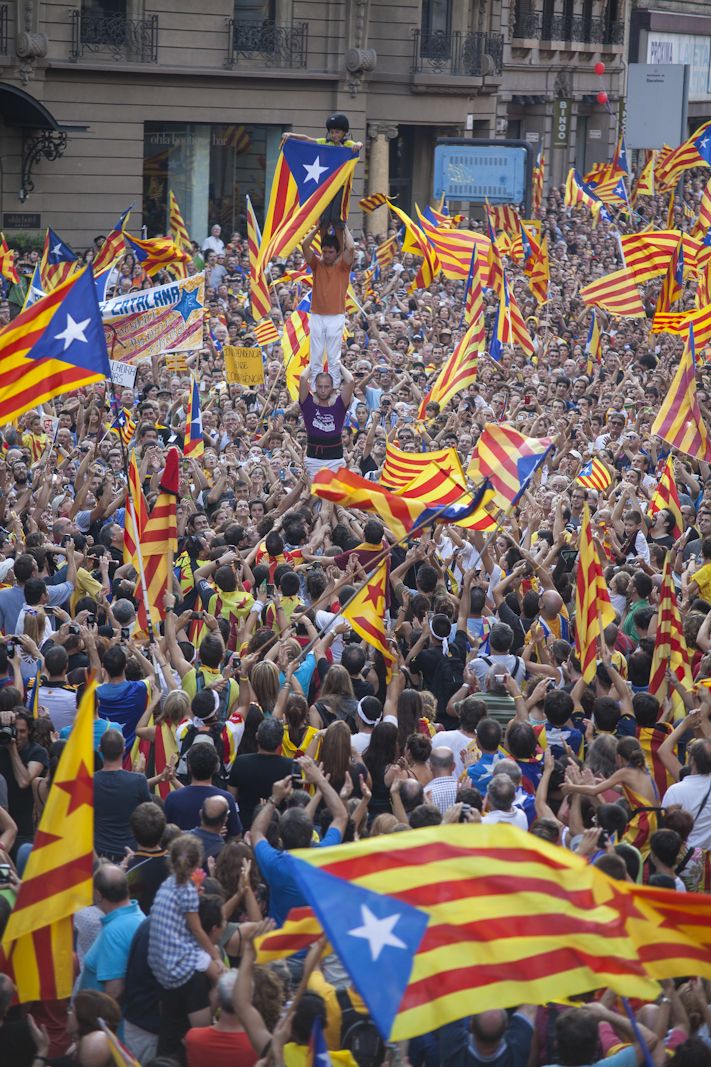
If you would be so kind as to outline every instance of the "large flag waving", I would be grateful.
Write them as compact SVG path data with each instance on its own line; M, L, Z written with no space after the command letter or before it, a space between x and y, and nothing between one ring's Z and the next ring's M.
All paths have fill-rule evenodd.
M288 857L293 873L385 1040L397 1041L426 1033L477 1011L558 1000L607 986L620 995L649 999L657 996L656 978L711 973L711 902L705 894L679 894L612 880L585 859L511 826L451 825L380 836L332 848L299 850Z
M427 507L425 503L402 499L383 486L370 481L344 467L337 471L323 469L315 474L311 488L312 495L344 506L374 512L398 539L403 538L411 531Z
M69 997L73 985L73 914L92 903L93 833L94 824L93 791L94 752L93 731L96 682L87 685L68 741L62 753L27 863L19 893L2 938L3 970L12 975L20 1002Z
M627 268L621 268L589 283L580 289L580 296L587 305L597 307L616 317L628 317L645 318L646 314L637 283L632 273Z
M347 203L351 181L358 159L358 154L349 148L305 142L289 139L284 144L276 165L264 226L258 264L261 271L275 257L288 255L314 225L338 191L344 187L344 206L347 215Z
M370 646L381 652L388 666L393 663L394 657L388 644L384 620L387 597L388 573L388 562L385 558L370 575L366 584L341 610L340 614L363 639Z
M652 426L651 432L664 440L673 447L696 459L711 463L711 445L706 427L701 414L696 393L694 329L690 327L687 341L675 376Z
M597 657L597 640L604 641L603 629L615 621L615 612L612 606L595 544L592 537L589 507L585 503L581 522L576 592L576 651L584 681L589 685L595 676Z
M177 550L177 501L179 493L179 457L177 448L172 448L168 451L165 467L160 485L160 492L144 528L141 538L141 548L151 620L154 626L164 617L163 599L168 587L168 580L172 570L174 556ZM142 629L148 627L144 599L140 598L138 610L138 619Z
M97 280L103 274L102 298L103 300L109 272L124 253L125 249L124 231L133 207L132 203L121 215L113 228L106 237L91 264L94 275Z
M659 477L658 483L647 510L647 515L651 516L664 509L669 511L674 517L675 523L674 528L671 532L674 538L680 537L683 531L684 524L674 471L674 458L670 454Z
M159 271L188 264L191 260L191 256L180 248L171 237L158 237L150 239L139 239L125 232L124 238L127 249L133 253L143 270L150 276L156 275Z
M257 321L266 317L271 312L271 300L268 286L264 272L258 268L259 252L262 239L254 210L248 194L246 200L247 228L250 283L250 305L253 318Z
M0 331L0 426L10 422L26 411L52 398L110 377L110 367L103 326L92 275L88 267L31 305Z
M668 553L665 560L661 586L653 657L648 689L649 693L657 697L661 703L667 697L669 689L666 676L668 670L688 690L692 690L693 682L689 654L684 635L674 582L672 556ZM684 703L679 693L672 689L672 702L674 709L674 718L685 715Z
M459 455L454 448L445 448L427 452L406 452L389 440L386 446L386 456L381 478L382 484L396 491L407 488L410 483L432 465L451 476L464 490L466 486L466 479Z
M176 245L181 251L190 252L192 248L189 233L177 200L172 190L169 190L169 229L174 241Z
M711 120L701 126L684 142L659 162L656 173L657 180L667 188L671 188L686 169L701 167L707 167L711 165Z
M430 391L422 399L418 414L419 419L425 418L427 404L434 401L440 405L440 410L446 406L454 397L464 389L475 383L477 376L478 357L483 347L484 338L482 337L483 321L479 319L473 322L444 364Z
M534 474L545 460L554 443L554 438L528 438L508 424L503 423L498 425L487 422L479 438L467 473L476 483L488 478L495 493L495 504L506 511L517 502L529 484Z
M73 274L76 269L78 256L73 251L59 236L56 232L49 228L46 232L44 245L40 263L40 276L42 287L46 292L50 292Z

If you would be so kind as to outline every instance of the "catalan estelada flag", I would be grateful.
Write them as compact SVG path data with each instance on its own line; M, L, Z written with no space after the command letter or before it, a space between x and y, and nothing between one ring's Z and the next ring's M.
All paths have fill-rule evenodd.
M33 719L39 718L39 693L41 672L39 666L27 694L27 708L31 711Z
M138 570L137 545L139 544L148 519L147 503L142 489L136 453L132 451L129 458L128 471L128 489L125 512L123 552L123 564L131 563Z
M440 522L457 525L473 530L486 531L494 528L495 522L489 510L495 495L486 482L479 486L475 494L471 493L438 467L432 465L427 468L403 489L398 490L397 495L406 500L426 504L427 510L418 518L418 525L425 525L431 522Z
M176 198L172 190L169 190L169 230L177 247L183 251L190 252L192 247L188 230L186 225Z
M469 272L465 285L465 305L462 323L468 328L478 323L478 330L476 338L477 344L481 346L480 350L484 348L486 331L485 327L483 290L478 261L478 252L476 248L472 252Z
M652 151L645 163L634 188L631 199L632 207L639 196L655 196L655 162L656 154Z
M283 926L270 932L255 940L255 947L257 951L256 962L262 964L286 958L309 947L322 936L323 930L310 907L290 908Z
M662 705L669 694L669 689L666 678L666 672L670 671L686 690L691 690L693 683L689 654L683 631L682 622L676 595L671 554L667 553L665 560L660 591L654 650L648 689L649 693L657 697ZM672 690L671 697L676 719L685 715L684 702L676 690Z
M576 478L575 482L585 488L591 488L603 492L612 484L612 476L609 470L603 462L597 457L593 457L587 464L585 464Z
M575 169L571 169L568 174L565 186L564 207L587 207L591 212L595 224L602 218L609 218L601 201L594 190L586 184L581 176Z
M627 270L639 284L664 275L668 269L669 263L679 243L680 235L679 230L650 230L639 233L621 235L620 242ZM698 266L698 257L703 245L687 232L681 235L683 245L684 271L686 275L695 273Z
M287 256L314 225L339 190L344 189L343 202L343 217L347 218L351 181L358 159L358 154L349 148L288 139L283 145L277 161L265 218L258 264L262 271L273 258Z
M669 312L673 304L683 297L684 289L684 259L683 240L680 235L679 242L671 257L658 297L655 314Z
M108 273L125 253L124 231L134 205L132 203L121 215L114 227L107 235L91 264L94 275L97 281L100 275L105 275L104 284L108 279Z
M271 300L268 286L264 272L258 267L259 251L262 238L249 194L246 199L247 228L250 286L250 304L252 316L256 320L261 320L268 316L271 310Z
M490 345L490 355L497 363L501 360L503 345L519 345L527 356L532 357L535 353L532 341L526 328L522 313L508 282L506 271L504 270L502 276L497 312Z
M40 268L38 262L33 270L23 304L22 311L24 311L46 295L45 291L42 287L40 276Z
M17 416L52 398L110 377L110 367L103 326L91 270L85 268L22 312L0 331L0 426L13 421Z
M163 599L168 587L169 576L172 572L174 555L177 551L177 518L176 511L179 492L179 456L177 448L170 448L167 454L166 462L160 484L160 491L141 536L141 547L151 619L154 626L164 618L165 609ZM141 627L146 630L148 623L144 601L141 597L138 608L138 620Z
M279 339L279 333L272 319L267 317L253 327L253 332L257 341L259 346L263 348L271 344L276 343Z
M311 294L309 291L285 321L281 344L285 367L286 383L290 398L294 401L298 399L299 391L299 379L309 365L310 359L310 320Z
M45 292L49 293L73 274L77 268L77 256L69 246L49 227L46 232L43 250L40 262L40 278L42 287Z
M375 513L393 534L398 539L406 537L411 531L427 508L425 503L403 499L376 482L372 482L344 467L336 471L324 469L315 474L311 488L312 495L348 507L352 507Z
M191 373L191 381L186 423L183 452L186 457L198 458L203 455L205 449L203 437L202 422L198 382Z
M340 613L367 644L381 652L388 668L394 659L393 653L388 644L384 619L387 596L388 576L388 560L384 559L370 575L366 584L341 609Z
M427 404L435 400L442 409L460 392L476 382L479 355L483 348L484 339L482 335L483 323L480 318L473 322L443 365L439 374L431 389L423 396L418 413L420 419L425 417Z
M129 409L124 408L119 411L109 428L109 432L115 434L126 448L131 441L135 432L136 426L136 422L133 418Z
M0 275L7 280L14 284L19 284L19 277L15 265L14 255L7 244L4 234L0 233Z
M703 239L711 228L711 178L705 187L700 203L699 212L694 226L691 231L692 236L698 239Z
M580 296L587 305L597 307L616 317L630 317L645 318L646 314L635 277L627 268L621 268L589 283L580 289Z
M387 205L390 197L384 193L373 193L359 200L359 205L362 210L367 213L371 213L381 207Z
M386 455L381 478L382 484L396 491L406 488L413 480L433 465L452 477L457 484L466 487L466 479L459 455L453 447L424 452L406 452L389 440L386 446Z
M554 1001L608 986L619 995L653 1000L659 988L653 979L697 973L693 958L704 975L711 974L711 899L703 894L682 894L615 881L580 856L511 826L463 825L425 828L322 849L301 849L289 855L291 871L386 1041L406 1040L470 1015L474 1003L478 1011Z
M700 167L707 167L711 165L711 121L708 121L694 131L690 137L658 163L656 176L658 181L668 188L675 185L682 173L688 169Z
M127 250L133 253L138 263L148 276L152 276L163 270L178 266L190 264L191 256L186 252L180 249L171 237L159 237L148 239L140 239L124 232L124 238Z
M683 531L684 525L680 502L674 474L674 461L673 456L669 455L662 470L655 490L647 510L648 516L652 516L661 510L667 510L673 515L675 523L672 533L673 538L679 538Z
M602 361L602 337L598 319L593 309L585 350L587 358L586 365L586 370L588 374L592 374L594 364L600 364Z
M651 433L661 438L673 447L696 459L711 463L711 445L706 427L701 414L696 392L695 365L695 341L694 328L690 327L686 344L675 376L652 426Z
M489 240L485 235L470 231L434 225L417 207L417 217L422 230L435 252L445 277L454 280L464 280L468 277L472 256L476 252L483 284L488 284L489 280L488 258L489 254Z
M18 1001L63 999L70 996L73 985L73 914L92 903L93 832L94 826L93 790L94 753L93 732L96 682L92 680L86 687L67 743L62 753L27 863L19 893L2 938L2 970L16 982Z
M580 530L579 550L576 586L576 603L575 636L576 650L584 680L589 686L595 676L597 660L597 642L604 640L603 629L615 621L615 614L603 575L600 560L592 537L589 506L585 503Z
M534 474L545 460L554 444L553 438L530 438L523 435L512 426L505 423L500 424L486 423L476 446L467 473L478 484L488 479L495 493L495 502L497 506L506 510L515 504L528 486Z
M532 212L534 216L539 215L543 198L545 178L545 157L542 149L539 149L536 162L533 169L532 182Z

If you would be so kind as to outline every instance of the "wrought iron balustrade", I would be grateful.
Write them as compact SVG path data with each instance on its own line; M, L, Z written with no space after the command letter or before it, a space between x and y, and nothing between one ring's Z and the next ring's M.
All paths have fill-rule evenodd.
M290 26L282 26L270 21L255 23L243 23L228 19L228 54L227 65L232 66L236 64L239 57L250 59L258 57L268 66L296 69L306 68L308 56L308 23L301 23Z
M158 62L158 15L150 15L143 19L132 19L120 14L96 14L74 9L71 13L72 26L71 59L77 60L87 53L108 53L114 61L127 60L137 62L154 63Z
M413 33L413 56L412 67L413 73L427 72L460 76L481 76L488 74L501 72L503 64L503 52L504 38L502 34L478 32L429 33L416 29ZM490 56L494 68L485 60L485 56Z

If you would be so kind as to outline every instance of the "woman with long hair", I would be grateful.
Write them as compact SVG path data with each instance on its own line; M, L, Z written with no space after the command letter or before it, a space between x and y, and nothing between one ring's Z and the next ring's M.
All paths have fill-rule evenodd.
M404 753L407 740L412 734L419 733L426 737L432 737L436 731L432 728L429 720L424 713L424 701L421 693L411 688L405 688L400 693L397 702L398 736L399 752Z
M259 726L265 717L260 708L255 704L250 704L246 713L244 730L236 754L237 756L247 754L256 753L258 749L256 738L257 731Z
M170 765L176 766L179 758L179 747L176 737L176 731L179 724L190 715L190 699L187 693L179 689L169 692L162 701L151 701L136 727L136 738L131 753L131 763L134 770L140 769L149 779L159 775ZM153 792L164 798L179 785L174 778L158 782L153 788ZM160 698L160 691L155 689L156 698ZM161 709L155 712L157 705Z
M319 731L309 723L309 708L307 700L301 694L289 693L284 713L285 730L282 745L282 753L285 757L293 759L306 754L308 750L312 749L314 740L318 738ZM318 744L313 751L309 752L316 760L318 757Z
M400 769L397 764L398 754L398 728L394 724L381 722L373 730L369 745L363 756L363 760L371 779L372 796L369 805L369 813L371 817L390 811L390 787L393 781L399 774Z
M347 785L348 793L356 797L361 796L361 777L370 785L370 777L366 766L362 763L354 761L351 744L351 734L347 723L340 721L332 722L322 735L319 760L333 787L339 794L349 778L353 788Z
M254 693L255 701L265 716L273 714L280 688L278 667L271 660L262 660L254 664L249 675L250 684Z
M66 1056L57 1061L63 1065L108 1065L114 1062L109 1041L101 1026L100 1019L112 1033L116 1034L121 1022L121 1011L114 998L99 990L88 989L77 992L67 1016L66 1029L72 1043ZM49 1044L47 1040L47 1047L37 1047L37 1058L46 1060Z
M324 677L318 697L311 710L320 723L322 729L326 729L330 724L338 719L352 718L357 704L350 676L346 668L339 664L334 664L329 667Z

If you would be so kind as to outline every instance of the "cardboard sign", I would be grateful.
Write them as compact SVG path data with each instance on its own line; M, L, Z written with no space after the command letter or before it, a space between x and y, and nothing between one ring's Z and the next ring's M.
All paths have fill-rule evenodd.
M225 346L223 351L225 362L226 380L230 383L236 383L250 386L264 384L264 372L261 349L229 346Z
M59 420L58 417L48 415L43 413L41 416L42 426L43 432L49 436L53 441L57 432L59 424Z
M119 386L131 388L134 386L137 370L137 366L125 363L115 360L110 360L111 372L111 378L114 384Z

